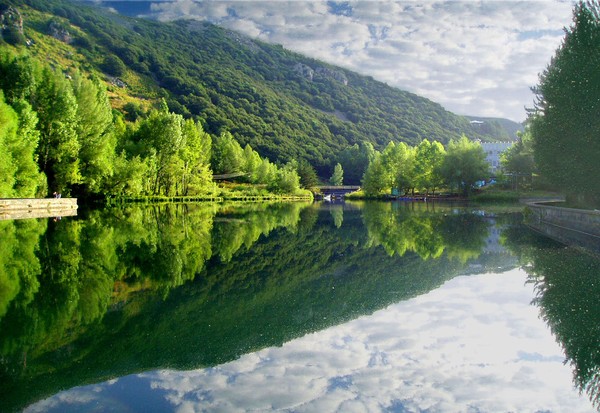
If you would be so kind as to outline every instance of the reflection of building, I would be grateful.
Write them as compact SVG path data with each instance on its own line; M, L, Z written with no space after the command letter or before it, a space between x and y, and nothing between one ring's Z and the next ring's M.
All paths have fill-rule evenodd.
M486 160L490 166L490 171L492 175L494 175L501 170L500 155L506 150L513 145L514 142L481 142L482 147L486 154Z

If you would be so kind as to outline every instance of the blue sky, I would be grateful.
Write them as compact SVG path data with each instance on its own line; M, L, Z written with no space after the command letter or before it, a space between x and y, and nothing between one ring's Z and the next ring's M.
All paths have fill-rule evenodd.
M563 38L563 28L571 24L572 1L342 1L219 1L176 0L171 2L157 2L152 7L152 17L166 21L183 18L191 18L212 22L267 42L280 44L289 49L368 75L388 84L432 99L455 113L467 115L504 117L521 122L527 116L524 108L532 106L533 96L529 88L537 83L539 73L544 69Z

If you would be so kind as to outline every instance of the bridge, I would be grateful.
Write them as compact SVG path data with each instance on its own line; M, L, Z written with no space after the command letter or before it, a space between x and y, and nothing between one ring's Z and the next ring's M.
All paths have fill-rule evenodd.
M343 198L346 194L354 192L359 190L361 186L319 186L315 188L317 189L325 196L329 196L332 198Z

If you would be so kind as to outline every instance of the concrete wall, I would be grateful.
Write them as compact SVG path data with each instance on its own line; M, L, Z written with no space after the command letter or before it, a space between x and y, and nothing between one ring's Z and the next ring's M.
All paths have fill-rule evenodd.
M542 203L531 203L526 206L525 215L527 225L560 242L570 245L579 246L600 254L600 211L596 210L584 210L546 205Z
M77 215L77 209L78 207L76 198L52 198L32 199L0 199L0 220L33 218L48 217L71 216Z

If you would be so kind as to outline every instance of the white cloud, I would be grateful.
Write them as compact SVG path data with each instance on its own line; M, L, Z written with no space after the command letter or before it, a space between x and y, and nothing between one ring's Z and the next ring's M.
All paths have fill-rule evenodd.
M524 106L530 106L533 98L529 88L537 82L537 74L543 70L561 41L563 35L562 28L570 24L572 4L568 2L544 1L458 1L417 3L410 1L350 1L341 13L335 15L325 1L205 1L180 0L170 3L158 3L152 8L162 19L191 18L211 21L262 40L283 45L290 49L373 77L394 86L420 94L440 103L450 110L460 114L501 116L520 121L525 117Z
M403 406L406 411L460 412L471 411L497 412L512 411L526 412L545 411L572 413L593 411L591 404L572 387L570 368L564 365L560 348L532 305L533 286L524 283L526 276L520 269L505 273L457 277L436 290L422 296L396 304L368 316L291 341L280 347L268 348L214 368L184 372L170 371L148 372L128 380L137 380L137 397L144 397L143 386L165 395L175 411L288 411L301 412L324 411L382 411L393 406ZM104 386L104 393L96 391L101 385L75 389L45 401L41 405L57 405L72 398L86 400L83 396L109 399L113 385Z

